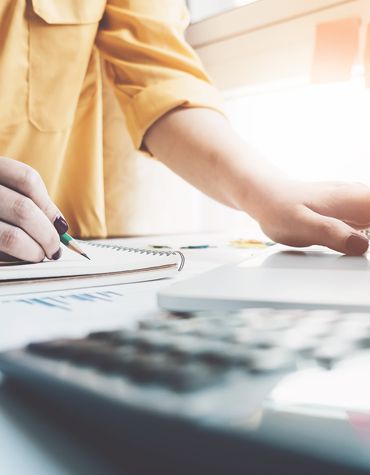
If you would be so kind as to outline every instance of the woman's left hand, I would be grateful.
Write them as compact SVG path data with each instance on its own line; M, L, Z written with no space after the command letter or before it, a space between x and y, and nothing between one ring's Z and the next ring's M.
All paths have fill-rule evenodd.
M280 179L273 181L268 188L268 192L262 199L263 203L257 211L257 218L264 232L273 240L280 243L297 247L316 245L323 245L342 253L350 255L362 255L368 250L369 242L365 235L359 231L370 227L370 187L360 183L322 182L300 182L292 180Z

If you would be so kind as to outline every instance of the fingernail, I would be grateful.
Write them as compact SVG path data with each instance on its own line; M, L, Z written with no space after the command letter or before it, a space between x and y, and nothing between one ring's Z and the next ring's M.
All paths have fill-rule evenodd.
M354 233L352 233L346 242L346 250L347 254L352 255L360 255L364 254L367 250L369 246L369 242L367 238Z
M54 226L60 235L65 233L68 229L68 225L64 218L61 216L60 216L56 218L54 222Z
M57 260L61 257L62 253L62 249L60 247L57 252L55 252L52 256L52 260Z

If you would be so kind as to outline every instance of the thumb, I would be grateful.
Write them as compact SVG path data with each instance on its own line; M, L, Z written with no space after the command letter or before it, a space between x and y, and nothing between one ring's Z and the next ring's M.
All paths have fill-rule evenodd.
M306 239L312 241L312 244L320 244L347 255L358 256L362 255L368 250L369 244L369 240L362 234L351 227L349 225L338 219L321 215L311 210L306 208L306 220L305 225L306 229L301 231L306 231Z

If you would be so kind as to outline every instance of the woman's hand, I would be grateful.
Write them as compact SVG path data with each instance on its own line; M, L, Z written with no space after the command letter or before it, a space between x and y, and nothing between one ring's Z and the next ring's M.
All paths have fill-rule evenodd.
M266 234L276 242L294 246L323 245L343 253L353 255L361 255L367 250L369 242L358 230L370 227L370 187L356 183L307 183L290 180L237 135L228 122L217 112L207 109L194 108L171 111L153 124L144 137L145 147L176 173L205 193L224 204L246 212L258 221Z
M316 244L323 245L345 254L352 255L361 255L367 251L369 244L368 239L358 231L370 227L370 188L364 184L358 183L319 182L309 183L278 179L268 184L266 193L261 200L261 204L256 216L264 232L272 239L277 242L293 246L307 246Z
M0 157L0 261L10 256L17 259L33 262L40 262L46 257L50 259L58 259L61 254L59 235L67 231L68 226L58 209L49 197L45 186L39 174L31 167L9 158Z

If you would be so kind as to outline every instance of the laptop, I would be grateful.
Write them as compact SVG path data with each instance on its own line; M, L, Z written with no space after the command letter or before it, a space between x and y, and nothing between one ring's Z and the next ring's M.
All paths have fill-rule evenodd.
M363 310L370 309L370 264L368 256L355 257L343 255L319 246L301 249L277 245L263 252L236 264L222 266L189 279L180 281L159 292L158 301L161 307L174 312L191 312L203 310L235 310L248 307L262 307L287 308L291 307L318 308L330 308L352 310Z

